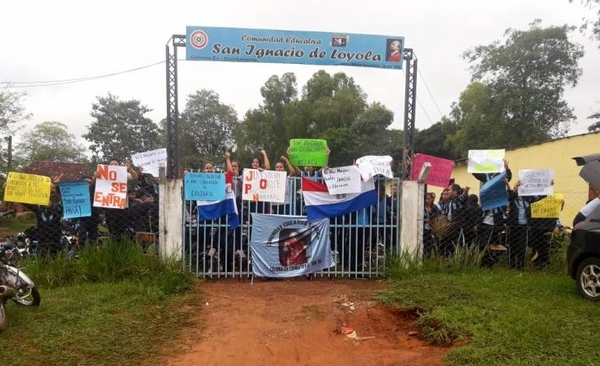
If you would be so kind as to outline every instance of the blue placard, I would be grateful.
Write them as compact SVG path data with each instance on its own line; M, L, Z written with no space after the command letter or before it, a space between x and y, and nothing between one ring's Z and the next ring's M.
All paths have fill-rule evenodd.
M185 173L184 180L184 196L185 200L217 201L224 200L226 195L225 180L225 175L222 173L190 173Z
M402 70L404 43L404 37L396 36L368 35L359 34L257 29L207 27L187 26L186 37L186 60L277 63L369 67Z
M91 216L91 206L90 189L88 183L85 181L75 181L71 182L60 182L59 187L62 199L63 211L63 218L68 219L68 218L89 217Z
M481 207L484 211L509 205L508 204L508 195L506 187L506 183L503 181L506 177L506 173L504 172L497 175L488 181L481 187L480 191L480 195Z

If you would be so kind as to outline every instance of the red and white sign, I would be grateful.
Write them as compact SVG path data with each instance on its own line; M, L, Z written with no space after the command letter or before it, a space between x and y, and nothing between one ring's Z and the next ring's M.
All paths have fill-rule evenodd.
M104 165L99 164L97 168L97 174L93 204L94 207L100 207L124 209L128 207L127 194L127 181L128 177L127 168L123 166Z
M431 170L430 170L427 178L424 183L430 185L444 188L448 187L454 165L454 161L424 154L419 153L414 155L413 162L412 180L417 180L422 166L426 162L431 163Z

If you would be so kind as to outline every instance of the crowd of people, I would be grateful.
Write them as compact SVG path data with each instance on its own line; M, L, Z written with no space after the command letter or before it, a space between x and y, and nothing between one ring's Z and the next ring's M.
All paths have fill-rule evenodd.
M475 244L484 254L483 265L492 265L496 259L493 250L508 250L510 267L524 270L529 248L535 267L548 266L550 258L549 235L562 227L558 218L536 218L531 216L531 205L544 196L519 196L519 181L511 186L512 172L505 161L506 206L483 210L477 195L470 194L470 186L462 187L454 181L442 191L437 203L435 192L426 193L424 208L423 253L425 257L437 256L446 257L453 255L457 247ZM378 199L375 205L330 220L331 249L339 254L343 265L354 272L364 269L365 253L380 245L387 251L397 249L400 224L400 194L398 185L377 177L376 188ZM76 232L81 244L98 241L98 227L105 226L111 237L135 240L137 232L158 232L158 190L153 176L136 171L130 162L124 162L128 172L128 204L126 209L114 209L91 207L92 216L69 220ZM226 174L230 174L241 224L251 227L251 213L267 213L283 215L306 215L299 177L322 181L324 167L297 167L284 155L275 162L275 171L287 171L286 200L280 204L242 200L242 184L243 168L239 161L231 159L231 153L225 152ZM186 202L187 221L186 248L197 246L196 251L214 247L215 226L219 240L232 240L225 251L230 255L236 250L235 237L242 238L239 227L236 232L226 227L220 219L202 223L198 221L196 202ZM37 225L25 232L31 239L40 243L60 243L65 231L60 193L57 182L53 182L50 204L46 206L25 204L36 216ZM260 150L260 156L254 157L247 168L271 170L271 163L265 150ZM80 178L88 183L91 198L94 193L96 175ZM473 174L485 186L496 174ZM202 172L216 172L213 162L205 162ZM122 165L118 159L112 159L108 165ZM243 250L243 244L238 240L237 248Z
M247 250L246 243L240 243L238 239L242 237L240 232L247 227L251 229L252 213L259 213L283 215L307 215L301 190L301 178L305 177L314 181L323 182L323 171L329 167L295 166L284 154L274 163L275 171L286 171L288 177L286 185L285 203L254 202L242 200L242 186L243 168L239 161L231 159L231 154L227 151L224 156L227 175L231 173L238 212L242 223L248 226L235 230L227 229L225 225L212 222L196 222L197 207L194 201L187 202L186 207L188 227L186 234L186 251L197 253L202 250L209 251L213 248L222 253L222 260L234 259L237 250ZM400 211L400 197L397 183L386 185L384 178L376 178L376 189L378 196L376 205L338 217L330 218L330 227L331 249L338 254L341 262L348 270L359 271L364 269L365 253L380 245L384 250L392 250L397 244ZM265 150L261 150L260 155L252 159L249 169L271 169L271 163ZM215 172L214 163L206 162L201 172ZM203 248L194 248L194 242ZM210 230L216 226L220 226L218 230Z
M134 241L138 232L158 232L158 191L155 180L151 175L139 173L133 167L130 162L125 162L128 174L128 188L127 193L128 203L125 209L94 207L90 201L91 216L67 219L63 219L63 206L61 194L59 187L60 181L52 181L49 205L22 204L35 214L37 224L24 231L25 236L40 249L40 252L56 252L64 249L66 236L76 237L75 244L80 247L92 242L98 242L102 226L106 231L106 235L117 240L124 238ZM85 181L89 188L90 198L94 197L96 175L80 177L80 181ZM107 165L122 165L118 159L111 159Z
M486 210L482 209L477 195L469 194L470 186L463 187L452 181L448 188L444 189L437 203L433 191L426 194L424 213L424 253L427 257L432 255L449 256L460 246L473 244L484 253L483 264L491 266L497 258L493 251L508 251L509 263L512 268L524 271L528 253L534 267L543 268L550 263L551 237L564 227L558 218L532 218L531 205L546 196L519 196L520 180L511 186L512 173L506 160L504 182L506 189L507 205ZM493 174L473 174L484 186L499 173Z

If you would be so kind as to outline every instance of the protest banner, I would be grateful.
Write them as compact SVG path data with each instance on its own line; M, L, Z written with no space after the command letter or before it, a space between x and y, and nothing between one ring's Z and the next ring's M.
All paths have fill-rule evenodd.
M288 154L290 160L293 165L301 167L309 166L312 167L320 167L327 166L328 162L328 152L327 141L323 139L291 139Z
M128 175L126 166L107 165L99 164L97 168L98 175L96 179L96 184L95 188L93 206L96 207L100 207L124 209L128 207L127 194L127 183Z
M361 173L357 166L346 166L344 167L340 167L330 168L323 171L323 177L328 189L330 195L338 194L359 193L361 192Z
M63 218L67 219L69 218L90 217L92 213L91 210L91 202L89 186L86 181L74 181L70 182L60 182L59 187L60 190L63 208Z
M189 172L184 175L184 196L185 200L216 201L224 200L226 196L225 181L225 174L221 173L201 173Z
M252 256L252 270L254 275L261 277L291 277L309 274L334 266L335 262L329 242L329 219L325 218L318 220L310 221L304 216L271 215L252 213L253 230L251 231L250 248Z
M151 174L155 177L158 177L159 173L159 167L161 163L167 164L167 153L166 148L159 149L143 152L136 153L131 155L133 164L143 173L147 173Z
M48 205L50 201L51 187L52 183L49 177L38 175L13 172L9 172L4 194L4 200L9 202L44 205Z
M563 194L552 194L538 201L531 204L531 218L558 218L562 210L563 200Z
M287 173L283 171L248 169L244 169L243 177L242 200L260 202L285 203L287 175Z
M497 150L468 150L468 167L467 171L470 173L496 173L505 171L504 165L505 149L499 149Z
M544 196L553 194L553 189L552 185L554 176L554 169L524 169L519 171L519 178L520 184L518 188L518 192L519 196Z
M390 156L379 156L370 155L364 156L356 160L356 163L360 171L364 181L367 181L376 175L379 174L389 178L393 178L393 174L391 164L394 159Z
M505 206L509 205L508 204L508 194L506 188L506 184L504 180L507 174L503 173L494 177L481 186L480 195L481 207L484 211Z
M448 188L454 165L454 161L420 153L414 154L413 163L413 169L411 177L412 180L417 180L421 169L424 163L427 162L431 163L431 168L427 177L424 183L428 185L444 188Z

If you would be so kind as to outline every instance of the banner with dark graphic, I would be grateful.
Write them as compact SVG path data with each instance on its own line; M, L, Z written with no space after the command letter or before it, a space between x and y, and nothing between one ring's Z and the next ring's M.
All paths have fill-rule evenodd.
M329 244L329 219L323 219L309 222L305 216L293 216L258 214L252 214L253 225L250 244L252 259L253 274L260 277L291 277L309 274L334 266L335 262Z

